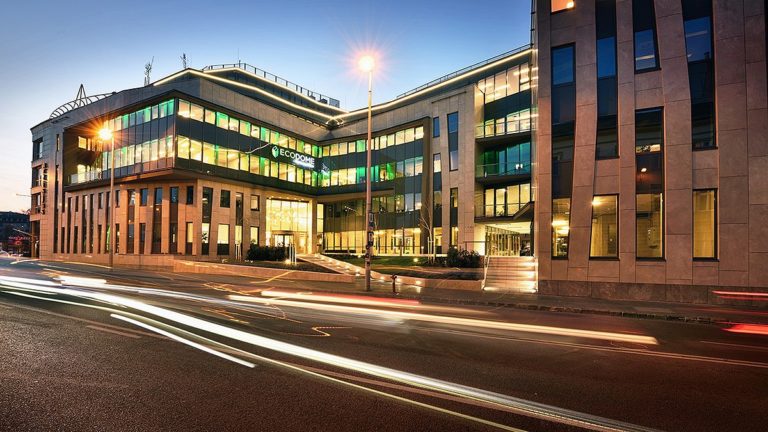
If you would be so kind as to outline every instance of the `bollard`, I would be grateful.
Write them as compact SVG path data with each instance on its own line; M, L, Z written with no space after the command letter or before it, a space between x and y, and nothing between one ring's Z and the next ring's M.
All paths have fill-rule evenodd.
M396 287L396 285L397 275L393 275L391 276L392 282L392 290L393 294L398 294Z

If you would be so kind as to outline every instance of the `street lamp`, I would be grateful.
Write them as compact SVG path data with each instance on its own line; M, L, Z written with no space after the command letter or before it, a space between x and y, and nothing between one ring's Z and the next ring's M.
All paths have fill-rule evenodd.
M110 179L109 206L108 208L110 216L109 225L109 259L108 264L111 270L113 267L113 259L115 244L115 226L114 222L115 214L114 201L115 203L114 190L114 181L115 175L114 171L115 155L114 135L113 135L112 131L105 126L98 133L100 138L103 140L109 139L111 144L110 157Z
M368 100L367 123L366 166L366 241L365 268L365 291L371 291L371 266L373 237L373 221L371 191L371 155L372 141L371 137L372 133L372 73L375 65L375 61L373 57L369 55L364 55L358 60L358 65L361 70L368 73Z

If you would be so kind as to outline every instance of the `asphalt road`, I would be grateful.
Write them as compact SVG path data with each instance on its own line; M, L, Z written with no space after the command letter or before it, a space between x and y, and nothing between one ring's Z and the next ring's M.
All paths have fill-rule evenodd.
M443 305L336 295L294 293L311 289L313 284L121 270L111 273L104 268L64 264L0 260L0 430L101 430L504 430L578 430L763 431L768 419L768 336L728 332L728 327L601 316Z

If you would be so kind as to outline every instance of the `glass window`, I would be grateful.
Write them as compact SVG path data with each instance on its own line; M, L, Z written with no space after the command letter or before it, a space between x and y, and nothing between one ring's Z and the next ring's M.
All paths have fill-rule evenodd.
M179 116L188 118L190 115L190 102L183 100L179 100L179 108L178 112ZM135 113L131 113L129 119L131 125L135 124Z
M190 118L193 120L199 121L203 121L203 107L200 106L195 104L191 104L191 109Z
M189 138L182 136L178 136L178 157L184 159L189 159L190 143Z
M229 208L230 206L230 191L226 190L221 190L220 199L220 207L225 208Z
M227 129L229 125L229 116L223 113L217 112L216 115L216 126L222 128Z
M172 204L176 204L178 203L178 199L179 189L178 187L171 187L170 190L170 203Z
M635 127L636 125L636 135L635 139L636 145L636 153L641 153L658 152L662 150L663 140L663 113L662 108L651 108L653 109L640 110L636 112Z
M458 208L458 188L451 188L450 191L450 204L451 208Z
M252 135L251 134L251 125L249 122L245 121L241 121L240 124L240 134L248 136Z
M458 132L458 112L454 112L447 115L448 127L448 133L454 133Z
M652 194L638 194L636 197L636 234L637 258L663 258L663 211L662 207L663 203L662 194L658 193Z
M258 245L259 237L259 227L257 226L251 226L250 229L250 244L254 245Z
M657 68L655 48L654 30L645 30L643 31L635 32L635 70L639 71Z
M250 204L250 209L253 211L258 211L260 208L260 196L258 195L251 195Z
M163 189L161 188L155 188L154 193L154 204L157 205L163 204L162 203Z
M190 143L190 159L199 161L203 161L203 147L201 141L191 140Z
M423 126L419 126L414 129L414 139L417 140L422 139L424 135L424 128Z
M433 155L433 172L436 173L440 173L441 171L441 153L437 153Z
M216 112L212 110L206 108L204 112L204 119L206 123L213 124L215 125L216 121Z
M552 200L552 257L567 257L568 253L570 214L570 198L558 198Z
M618 238L617 195L608 195L606 196L595 196L592 201L591 241L590 244L590 257L618 257Z
M147 205L148 197L148 190L147 188L144 188L140 189L140 206L145 206Z
M646 70L658 68L657 58L655 13L653 0L633 0L633 17L634 39L635 72Z
M574 48L572 44L567 46L552 48L552 85L568 84L574 82Z
M453 171L457 170L459 165L459 160L458 150L451 150L449 153L449 160L450 170Z
M716 251L716 225L717 221L716 192L715 188L708 190L693 190L693 258L714 258L717 256Z
M608 37L597 40L597 77L600 78L616 76L616 60L615 37Z
M186 204L193 204L194 202L194 186L187 186L186 191Z

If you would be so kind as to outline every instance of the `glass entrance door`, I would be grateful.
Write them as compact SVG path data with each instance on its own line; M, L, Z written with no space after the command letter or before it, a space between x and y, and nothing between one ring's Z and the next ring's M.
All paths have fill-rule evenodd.
M522 223L496 224L486 226L485 238L486 254L493 256L522 256L531 255L531 236L530 232L531 226L530 222Z
M282 247L286 247L294 245L294 235L291 233L287 234L274 234L274 246Z

